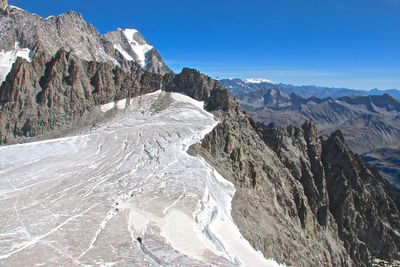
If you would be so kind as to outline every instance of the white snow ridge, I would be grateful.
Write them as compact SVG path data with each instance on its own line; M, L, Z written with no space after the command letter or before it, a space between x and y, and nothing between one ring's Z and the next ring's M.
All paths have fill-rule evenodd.
M120 110L114 118L96 129L77 136L25 144L0 147L0 254L0 266L64 266L68 265L79 266L87 265L118 266L280 266L275 262L264 258L260 252L255 251L240 234L230 215L232 198L235 191L234 186L222 177L200 157L190 156L187 152L188 147L200 140L218 124L214 117L202 108L202 104L182 94L159 92L103 106L103 112L115 107Z
M150 51L154 47L145 42L139 42L134 38L137 33L138 35L138 31L134 29L126 29L123 31L126 38L127 38L132 49L138 57L139 62L138 62L143 68L145 65L145 54ZM125 59L129 60L128 58ZM125 56L123 53L122 54Z

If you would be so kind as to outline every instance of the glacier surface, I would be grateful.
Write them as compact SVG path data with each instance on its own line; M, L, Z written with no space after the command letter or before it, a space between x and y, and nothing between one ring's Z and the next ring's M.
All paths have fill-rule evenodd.
M159 92L113 103L100 108L104 113L112 109L120 110L111 120L76 136L30 143L0 147L0 255L0 265L37 266L91 265L112 266L280 266L272 260L267 260L242 237L231 217L231 201L235 191L234 185L223 178L201 158L187 154L189 146L201 140L218 122L202 108L202 103L180 94Z

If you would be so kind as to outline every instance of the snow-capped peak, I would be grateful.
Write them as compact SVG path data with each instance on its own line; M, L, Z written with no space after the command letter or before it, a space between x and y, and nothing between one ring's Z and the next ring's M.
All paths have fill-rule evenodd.
M143 68L145 65L145 54L150 51L154 47L149 44L142 38L135 38L138 33L139 32L135 29L124 29L123 32L129 43L133 51L137 56L139 62L136 63L140 64ZM131 56L130 59L128 56L127 60L130 60ZM124 53L122 53L125 57Z
M275 83L267 79L263 78L248 78L244 81L247 83L257 83L255 84L264 83Z

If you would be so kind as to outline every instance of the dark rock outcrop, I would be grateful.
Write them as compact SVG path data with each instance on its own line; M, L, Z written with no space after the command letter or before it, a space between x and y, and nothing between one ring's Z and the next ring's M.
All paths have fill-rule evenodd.
M8 4L8 0L0 0L0 9L4 10Z
M139 68L134 72L127 72L121 68L106 63L82 61L72 53L61 48L50 61L46 62L45 57L36 57L31 63L19 57L0 89L0 101L1 105L0 118L0 143L11 143L29 140L32 137L42 136L42 138L60 134L65 130L70 130L81 123L88 125L101 115L96 106L116 100L133 97L138 95L155 91L161 89L162 76L155 74L144 72Z

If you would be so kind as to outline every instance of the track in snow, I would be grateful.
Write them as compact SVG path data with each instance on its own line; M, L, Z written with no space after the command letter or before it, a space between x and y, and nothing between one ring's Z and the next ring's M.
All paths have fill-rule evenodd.
M126 110L120 112L110 121L89 132L77 136L25 144L0 147L0 265L101 265L105 266L118 265L156 266L160 265L233 266L243 264L247 266L278 266L275 262L266 260L257 252L241 236L230 215L230 204L235 190L232 184L225 180L201 158L191 156L186 153L189 146L197 142L217 124L212 115L203 110L200 103L180 94L158 92L131 100Z

